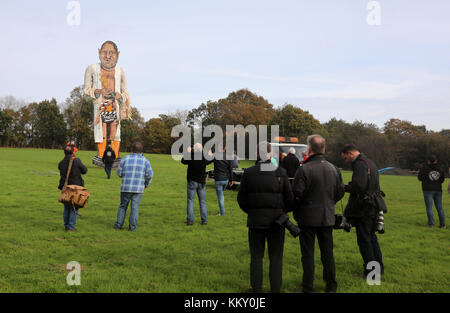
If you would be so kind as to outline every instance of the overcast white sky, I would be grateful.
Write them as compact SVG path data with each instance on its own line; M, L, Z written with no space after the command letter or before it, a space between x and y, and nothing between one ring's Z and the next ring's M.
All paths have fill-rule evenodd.
M382 126L389 118L396 117L437 131L450 126L450 0L379 0L381 26L370 26L367 22L369 0L269 1L263 0L168 0L129 1L79 0L81 11L80 26L71 26L67 22L69 0L1 1L0 5L0 97L10 95L28 102L54 98L63 103L73 88L83 83L85 69L90 64L98 62L97 50L103 41L112 40L117 43L121 52L119 63L125 70L133 107L137 107L146 120L159 114L194 108L207 101L226 97L231 91L246 88L269 100L275 107L290 103L310 112L323 123L334 117L351 122L358 120Z

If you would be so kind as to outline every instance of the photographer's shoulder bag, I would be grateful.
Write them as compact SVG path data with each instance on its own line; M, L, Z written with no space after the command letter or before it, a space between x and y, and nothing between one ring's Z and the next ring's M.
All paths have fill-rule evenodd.
M370 202L372 202L376 212L378 212L382 211L383 213L387 213L387 207L385 202L383 198L387 195L383 192L380 188L372 193L367 195ZM371 174L371 169L366 159L361 158L362 161L367 165L368 169L368 173L369 183L367 184L370 184Z
M88 189L82 186L74 185L68 185L68 181L74 159L73 156L70 160L68 170L63 188L58 200L58 202L71 204L74 210L85 207L88 201L90 194L88 191Z

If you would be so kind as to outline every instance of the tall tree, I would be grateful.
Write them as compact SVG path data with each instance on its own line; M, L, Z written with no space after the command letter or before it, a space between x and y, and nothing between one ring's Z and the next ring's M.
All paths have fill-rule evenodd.
M279 125L279 133L281 136L292 137L298 137L302 143L306 141L307 136L317 133L322 135L326 138L326 131L319 121L312 116L308 111L305 111L291 104L285 104L280 108L276 109L274 114L270 122L271 125Z
M210 125L217 125L225 129L226 125L243 125L244 127L248 125L267 125L271 118L274 112L272 104L262 97L257 95L246 89L242 89L231 93L226 98L215 101L207 101L207 104L203 103L197 108L190 111L188 115L188 122L192 125L201 123L203 127Z
M177 139L171 137L171 131L174 126L180 124L180 120L176 118L165 115L160 115L159 118L153 118L145 123L144 132L144 148L146 152L155 153L161 153L170 154L172 145Z
M8 146L12 138L12 129L13 115L14 111L9 109L0 109L0 145L2 146Z
M94 149L93 120L93 100L84 95L81 85L73 89L69 98L67 98L64 112L64 116L68 127L67 134L70 140L75 142L76 146L82 149Z
M37 104L36 109L36 114L37 122L36 120L37 143L38 147L47 148L53 148L64 145L66 138L67 133L66 124L63 115L60 111L59 107L54 97L51 101L45 100Z
M121 150L126 151L131 151L131 146L132 148L133 143L138 141L141 142L143 141L144 129L145 122L143 118L137 108L133 107L131 108L132 116L132 120L121 120Z

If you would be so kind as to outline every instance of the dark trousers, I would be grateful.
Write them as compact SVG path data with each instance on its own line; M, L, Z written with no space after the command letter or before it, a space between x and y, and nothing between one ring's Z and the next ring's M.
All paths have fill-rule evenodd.
M352 222L356 228L357 241L360 251L362 257L364 262L364 274L366 275L373 269L367 269L366 267L368 263L372 261L376 261L380 264L381 274L385 273L384 272L384 268L382 260L382 255L380 247L378 243L377 237L375 233L376 221L376 217L364 217L353 220Z
M269 275L271 288L271 292L279 293L281 289L282 279L282 264L285 233L285 229L278 226L276 226L270 229L261 229L249 228L248 237L251 257L250 270L250 276L251 286L254 292L262 292L263 274L263 261L266 239L268 246L268 252L270 265L269 266Z
M106 163L104 167L106 173L108 178L109 179L111 175L111 171L112 169L113 163Z
M314 270L314 259L315 237L316 235L318 240L323 268L323 279L326 283L326 292L336 292L337 287L334 256L333 253L333 246L332 227L301 227L300 238L300 244L302 256L303 274L303 279L302 284L304 292L313 292Z

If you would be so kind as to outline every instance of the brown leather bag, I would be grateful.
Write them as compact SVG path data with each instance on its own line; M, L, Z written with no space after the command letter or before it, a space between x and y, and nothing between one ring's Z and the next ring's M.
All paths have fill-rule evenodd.
M81 186L75 185L68 185L68 180L72 166L74 157L73 156L70 160L69 166L64 185L62 189L61 195L59 197L58 201L62 203L66 203L71 204L74 209L86 207L87 202L90 195L87 188Z

